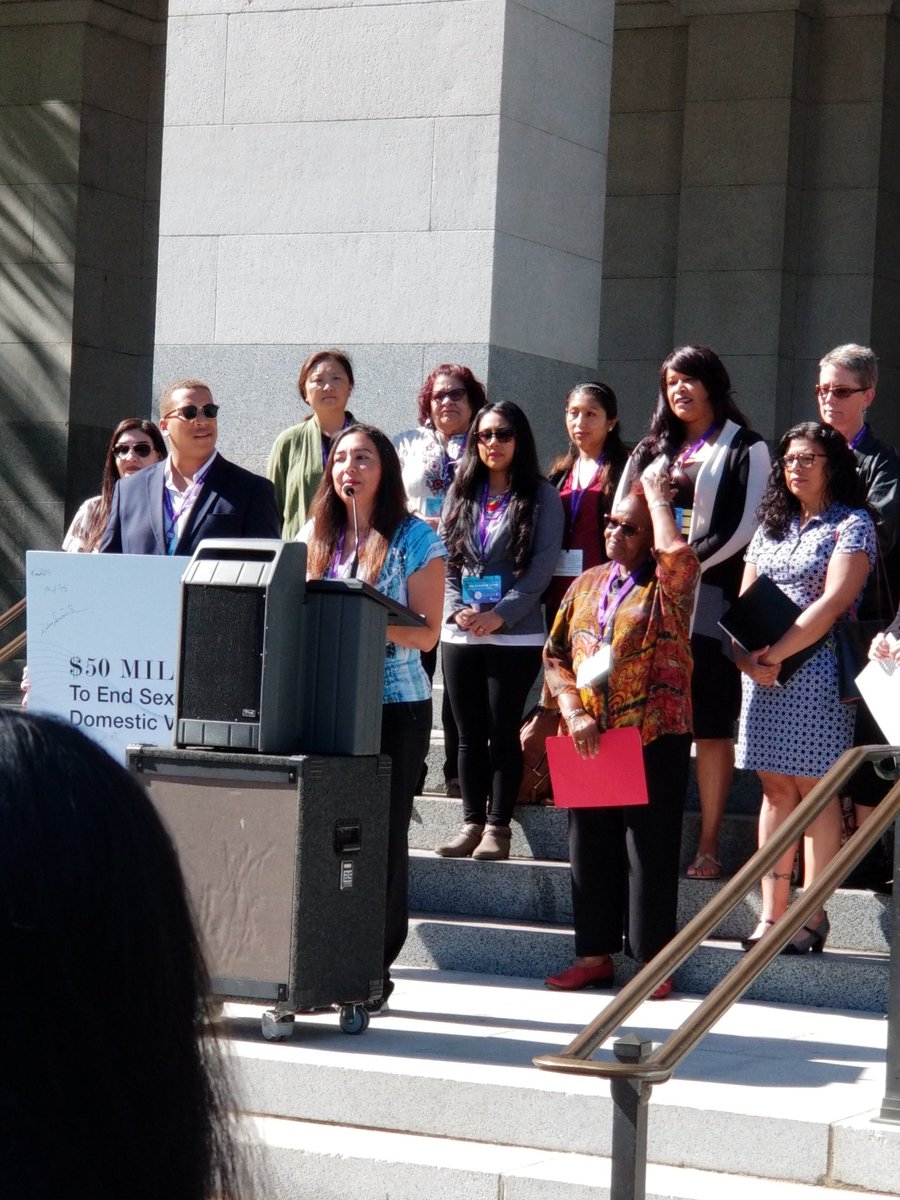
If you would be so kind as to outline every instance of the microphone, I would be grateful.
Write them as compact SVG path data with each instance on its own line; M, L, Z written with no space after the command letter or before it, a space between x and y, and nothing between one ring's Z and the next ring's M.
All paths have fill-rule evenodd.
M347 484L342 487L342 494L346 497L350 498L352 502L355 542L354 553L351 562L349 573L349 578L356 578L359 564L359 533L357 509L355 491L352 485Z

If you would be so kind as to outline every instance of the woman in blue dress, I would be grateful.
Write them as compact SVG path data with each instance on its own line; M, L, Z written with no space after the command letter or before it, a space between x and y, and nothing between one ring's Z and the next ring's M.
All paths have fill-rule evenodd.
M857 475L854 455L841 435L829 427L808 421L786 431L779 444L775 463L759 512L760 525L747 550L742 593L760 576L767 576L804 611L775 644L747 654L735 645L735 657L742 674L743 697L737 755L738 766L757 771L764 791L758 827L760 845L768 840L853 741L854 707L841 705L833 626L858 602L875 557L875 527L865 507L864 488ZM810 886L838 851L841 837L840 809L836 798L809 827L805 836L805 887ZM762 881L762 915L755 932L742 943L747 950L781 917L789 902L791 870L796 847L790 847ZM825 910L819 910L784 949L787 954L822 950L830 927ZM821 641L816 651L787 682L777 686L783 660Z

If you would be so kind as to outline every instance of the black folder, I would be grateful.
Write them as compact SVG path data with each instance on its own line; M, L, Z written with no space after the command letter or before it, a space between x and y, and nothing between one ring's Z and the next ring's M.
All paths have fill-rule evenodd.
M718 624L747 653L772 645L789 629L803 610L767 576L758 576L722 617ZM784 660L776 683L783 686L818 649L824 639L818 641Z

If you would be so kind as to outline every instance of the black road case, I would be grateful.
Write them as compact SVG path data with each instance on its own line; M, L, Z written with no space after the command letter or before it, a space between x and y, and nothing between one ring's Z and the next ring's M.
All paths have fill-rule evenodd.
M290 1036L295 1012L337 1006L345 1033L363 1032L369 1022L363 1003L382 994L390 761L383 756L347 757L251 755L139 745L128 748L128 764L142 782L175 841L195 911L216 995L271 1000L275 1004L262 1018L262 1033L271 1040Z

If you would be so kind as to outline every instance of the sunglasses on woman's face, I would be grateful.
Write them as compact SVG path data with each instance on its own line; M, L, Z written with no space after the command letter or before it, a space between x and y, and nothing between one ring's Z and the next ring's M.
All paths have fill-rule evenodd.
M604 519L606 530L610 532L620 530L625 538L629 538L641 533L641 528L625 522L622 522L608 514Z
M140 442L133 444L120 443L114 446L113 451L116 457L122 459L126 458L132 452L142 459L149 457L153 449L152 445L148 442Z
M491 441L495 440L501 443L508 443L514 440L515 434L512 428L507 427L479 431L476 435L477 441L483 445L488 445Z

